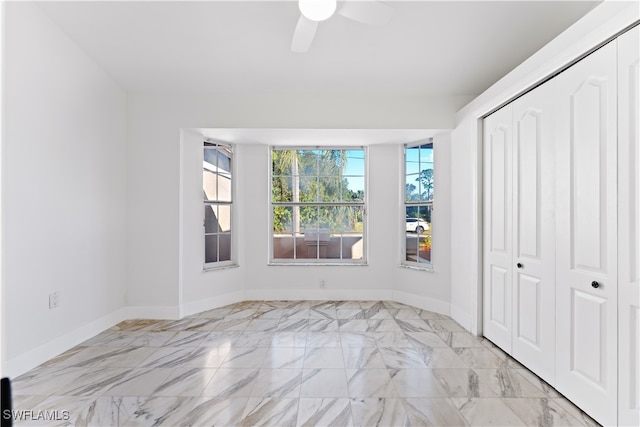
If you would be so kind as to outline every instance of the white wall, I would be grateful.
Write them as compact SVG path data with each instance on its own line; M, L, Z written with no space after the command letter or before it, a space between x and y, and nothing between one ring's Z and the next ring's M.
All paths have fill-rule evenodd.
M418 292L427 301L436 300L440 308L448 309L448 246L443 255L440 271L434 274L399 269L397 224L401 145L390 143L370 146L369 266L310 267L288 266L268 266L268 177L269 157L268 146L254 141L236 141L236 227L240 269L202 272L201 256L192 249L201 250L201 208L199 204L185 205L184 196L190 191L200 191L185 185L187 178L201 186L200 176L181 175L181 161L195 164L201 145L183 134L181 143L181 128L288 128L335 129L339 128L442 129L450 125L450 119L464 98L450 100L434 99L344 98L304 95L298 97L261 95L253 98L206 96L129 94L128 187L128 304L149 316L173 316L198 311L212 305L244 298L390 298L396 282L410 280L419 284L401 289L407 292ZM441 183L448 182L448 150L445 146ZM326 279L327 290L318 289L319 278ZM439 212L448 218L446 206ZM180 262L180 243L184 256ZM443 188L444 199L449 192Z
M6 5L5 47L4 124L2 167L3 251L3 286L7 371L13 374L44 360L109 326L125 303L125 272L126 179L125 156L126 126L126 94L32 4L9 1ZM48 295L59 290L60 308L49 310Z
M456 127L452 134L452 248L452 277L451 290L452 317L473 332L481 334L480 312L481 296L481 186L482 160L480 119L494 109L517 96L573 62L591 50L640 19L639 5L638 1L605 1L519 66L458 112L456 119Z
M5 299L4 295L5 293L3 283L3 245L0 243L0 375L4 375L6 363L6 357L5 350L6 346L5 337L5 314L4 303ZM2 198L3 179L2 164L3 146L2 146L4 123L4 100L0 104L0 242L3 242L3 211L1 202ZM4 46L5 32L5 2L0 2L0 46ZM4 93L4 55L0 55L0 94Z
M451 177L451 266L451 316L459 323L470 331L478 323L473 319L476 302L474 295L474 284L478 286L478 278L473 274L478 274L478 241L480 237L478 233L477 199L479 192L478 188L479 182L476 176L478 168L475 162L479 161L477 140L469 123L465 121L457 126L451 134L451 156L452 160Z

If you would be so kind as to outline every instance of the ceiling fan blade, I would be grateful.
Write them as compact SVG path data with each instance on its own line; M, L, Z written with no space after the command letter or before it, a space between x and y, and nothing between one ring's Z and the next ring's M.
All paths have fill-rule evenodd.
M295 29L291 45L291 49L293 52L302 53L306 52L309 48L314 38L318 26L318 22L309 20L302 15L301 14Z
M393 8L374 0L366 1L359 0L351 1L346 0L342 7L337 13L348 18L361 23L375 25L382 25L388 23L392 17L394 12Z

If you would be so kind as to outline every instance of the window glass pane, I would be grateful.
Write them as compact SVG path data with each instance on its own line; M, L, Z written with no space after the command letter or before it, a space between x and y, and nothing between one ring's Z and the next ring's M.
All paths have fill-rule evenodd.
M219 244L219 250L218 254L219 256L219 261L227 261L231 260L231 233L223 233L218 236Z
M434 179L433 172L433 168L423 169L418 178L420 183L419 187L420 191L420 201L429 201L433 200Z
M349 220L346 209L346 207L340 206L332 206L324 208L326 211L325 216L331 219L327 221L330 234L333 235L342 234L348 231L350 227Z
M343 173L344 175L365 176L365 155L364 150L360 149L354 150L346 150L346 164Z
M318 165L319 169L318 174L321 176L340 176L344 171L347 161L346 150L321 150L318 155Z
M315 176L311 177L303 176L299 178L300 184L299 202L315 202L320 201L318 191L318 177Z
M428 201L433 200L434 179L433 168L433 143L420 145L420 174L419 178L420 184L420 199L423 201Z
M205 208L205 233L216 233L220 231L220 228L218 218L217 205L205 205L204 210Z
M418 235L407 233L406 238L406 261L418 262L418 250L419 244L418 239Z
M273 209L273 229L274 235L282 233L291 234L294 230L293 226L294 214L294 207L274 206Z
M340 243L342 252L343 259L350 259L357 260L364 259L364 246L363 223L363 212L364 208L361 206L354 206L352 207L342 207L343 220L344 228Z
M218 211L219 215L218 217L220 230L223 232L231 232L231 205L218 205Z
M204 158L205 166L206 168L214 171L217 170L217 160L218 162L217 150L214 148L208 148L208 147L204 149Z
M272 150L272 176L289 176L294 175L294 166L297 168L297 164L294 165L294 160L297 163L297 157L296 159L297 151L295 150Z
M342 231L343 233L356 234L362 235L363 231L363 214L364 208L361 206L345 206L340 208L341 210L343 228Z
M415 147L407 147L405 151L406 153L405 168L405 172L407 175L412 174L418 174L420 171L420 150L417 146Z
M205 235L205 262L207 263L214 262L218 262L218 235Z
M325 229L329 230L334 229L337 222L338 222L338 218L336 216L337 211L335 206L322 206L318 208L318 226Z
M223 174L231 176L231 169L230 152L227 147L221 146L217 152L218 162L218 171Z
M298 173L302 176L318 176L318 150L298 150Z
M420 180L418 174L406 175L405 192L405 199L407 202L420 201Z
M342 179L343 190L342 193L342 201L351 202L351 201L358 202L363 202L365 198L364 189L365 188L364 181L365 181L364 177L348 176Z
M281 176L272 178L272 201L277 202L290 202L294 201L294 197L293 178Z
M218 200L218 175L214 173L209 170L205 169L203 172L203 184L204 200L213 201Z
M318 228L318 207L312 206L300 206L300 232L304 233L307 228L315 229Z
M419 236L419 245L418 249L419 253L418 262L421 263L431 264L431 234L424 234Z
M296 243L301 240L296 238L291 234L274 234L273 239L273 259L295 259L297 254L296 247Z
M432 210L430 205L422 205L424 206L420 206L419 212L419 216L420 220L424 220L427 223L428 227L424 227L426 231L430 231L431 223L431 214Z
M226 176L218 175L218 191L217 195L218 197L217 201L226 201L230 202L232 199L232 193L231 184L232 180Z
M428 143L421 146L420 147L420 162L422 166L423 164L423 168L429 164L432 168L433 164L433 145L432 143Z
M341 180L336 177L320 177L319 180L318 188L320 200L324 202L337 202L341 201L341 194L342 190L341 185Z

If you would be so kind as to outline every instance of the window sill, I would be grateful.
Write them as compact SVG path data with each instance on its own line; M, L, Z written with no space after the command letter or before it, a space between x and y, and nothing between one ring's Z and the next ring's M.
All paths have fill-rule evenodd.
M349 266L364 267L368 266L368 262L300 262L282 261L284 262L276 261L270 261L267 266L303 266L307 267L312 266Z
M410 270L414 270L432 273L435 272L432 264L427 265L423 266L419 265L414 265L402 263L398 266L401 268L409 269Z
M237 268L240 266L237 263L233 262L234 263L229 263L221 265L209 265L203 266L202 272L209 272L223 270Z

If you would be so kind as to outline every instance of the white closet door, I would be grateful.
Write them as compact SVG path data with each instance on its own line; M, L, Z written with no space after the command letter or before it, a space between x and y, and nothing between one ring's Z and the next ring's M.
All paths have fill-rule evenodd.
M512 318L512 182L512 106L508 105L484 119L484 235L484 244L483 317L483 335L507 352L511 354Z
M555 196L554 109L553 99L555 82L552 80L513 101L513 258L511 267L513 272L513 356L530 369L548 382L554 382L555 362L555 227L554 214Z
M556 204L557 248L556 280L557 362L556 369L557 389L580 407L589 409L589 414L604 425L615 425L617 420L617 187L617 131L616 42L608 44L564 72L557 77L556 98L557 114L556 118L557 192Z
M619 132L618 136L619 152L618 162L619 218L618 238L619 268L618 272L619 324L619 425L640 426L640 267L640 124L640 26L618 37L618 104Z

